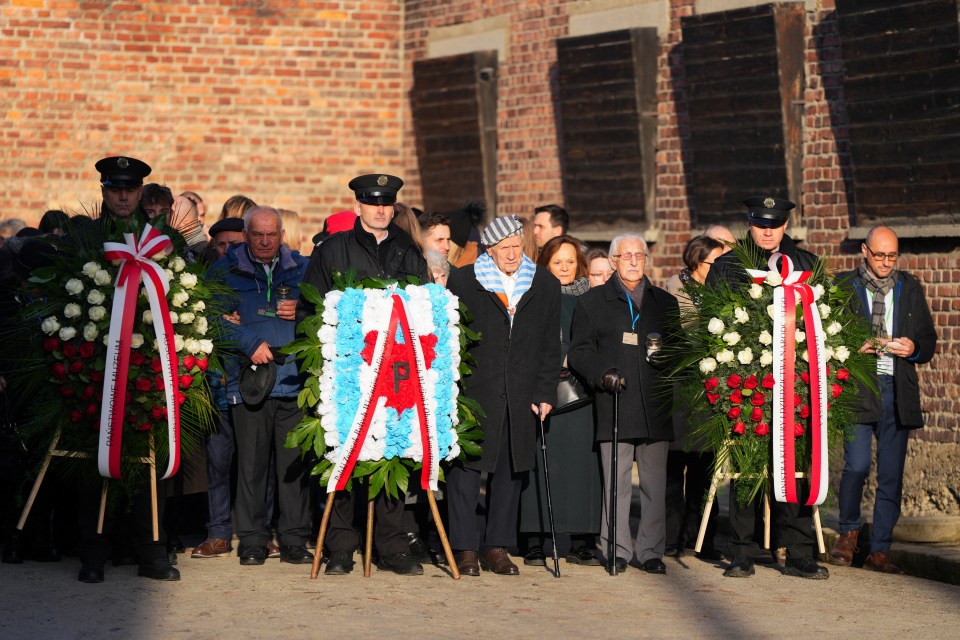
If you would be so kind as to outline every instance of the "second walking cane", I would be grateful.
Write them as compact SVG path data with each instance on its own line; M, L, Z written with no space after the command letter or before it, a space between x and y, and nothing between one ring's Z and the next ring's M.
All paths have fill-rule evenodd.
M626 382L620 377L618 388L613 394L613 415L611 453L610 486L611 487L609 528L608 563L610 575L617 576L617 556L616 552L617 528L617 519L618 445L619 398L619 394Z
M548 514L552 546L552 552L555 570L555 577L559 579L560 573L559 562L556 539L556 534L552 501L545 434L544 422L542 416L538 419L540 432L542 457L547 505Z

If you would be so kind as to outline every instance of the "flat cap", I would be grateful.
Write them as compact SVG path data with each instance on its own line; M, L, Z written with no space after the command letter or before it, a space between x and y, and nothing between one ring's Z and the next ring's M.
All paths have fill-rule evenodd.
M492 247L507 238L523 234L523 225L514 214L495 218L491 221L483 231L481 235L481 242L487 247Z
M755 196L744 200L743 204L748 208L748 222L752 225L768 228L776 228L784 225L789 220L789 211L795 208L795 203L785 199L769 196Z
M130 157L118 156L104 158L97 162L95 166L97 171L101 174L101 184L106 187L119 188L134 188L142 186L144 178L152 172L150 166L140 160Z
M356 200L364 204L373 205L384 205L395 204L397 197L397 192L403 187L403 180L395 176L384 174L366 174L354 178L348 185L349 189L355 192Z
M242 232L244 229L244 222L242 218L227 218L220 220L210 227L209 234L213 238L216 234L227 231L232 232Z

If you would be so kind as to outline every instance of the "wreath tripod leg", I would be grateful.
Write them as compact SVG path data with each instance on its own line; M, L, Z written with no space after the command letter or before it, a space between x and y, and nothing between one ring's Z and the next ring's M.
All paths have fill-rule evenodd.
M446 559L450 568L453 579L458 580L460 577L459 571L455 561L453 555L439 512L433 490L426 489L426 493L433 518L436 525L438 534L440 538Z
M820 515L818 505L814 505L812 510L813 512L813 519L815 527L818 545L818 550L820 554L825 554L826 552Z
M323 546L328 525L333 506L336 490L329 492L323 514L320 528L317 539L315 553L311 573L311 579L316 579L319 573L320 563L321 563Z
M364 577L369 578L371 574L372 554L372 544L374 520L374 499L368 499L366 535L364 561Z
M34 483L17 525L17 530L22 531L25 525L27 519L31 511L40 487L47 471L60 436L59 429L52 440L47 453L42 464L41 469Z

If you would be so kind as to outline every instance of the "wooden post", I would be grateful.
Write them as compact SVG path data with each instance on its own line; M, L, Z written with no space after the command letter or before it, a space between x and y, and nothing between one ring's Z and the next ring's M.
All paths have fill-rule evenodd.
M763 500L764 533L764 540L763 549L770 549L771 521L771 509L769 492L764 491Z
M371 574L372 556L372 544L374 520L374 499L368 500L367 517L366 537L364 561L364 577L369 578Z
M455 562L451 548L442 523L433 490L425 490L430 507L448 564L451 569L452 577L457 581L460 577L459 571Z
M333 507L334 499L336 491L329 491L317 539L315 553L311 573L311 579L316 579L318 575L322 556L322 551L326 533L330 517Z
M98 519L97 532L98 534L102 534L103 530L105 515L108 487L108 482L104 479L102 486Z
M17 525L17 530L22 531L33 505L52 458L61 433L58 428L46 454L41 469L34 483Z
M158 500L156 472L156 457L155 453L153 432L151 431L149 435L149 450L148 463L149 467L152 516L152 531L154 542L159 541Z
M820 554L826 553L821 522L818 505L813 505L813 517L817 538L818 546L818 550Z

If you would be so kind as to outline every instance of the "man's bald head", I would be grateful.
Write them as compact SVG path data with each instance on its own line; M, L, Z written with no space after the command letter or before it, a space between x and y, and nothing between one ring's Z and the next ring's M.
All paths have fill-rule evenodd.
M736 243L736 239L732 233L727 227L720 225L711 225L705 230L704 234L705 236L719 241L724 244L723 253L727 253L732 249L732 245Z

